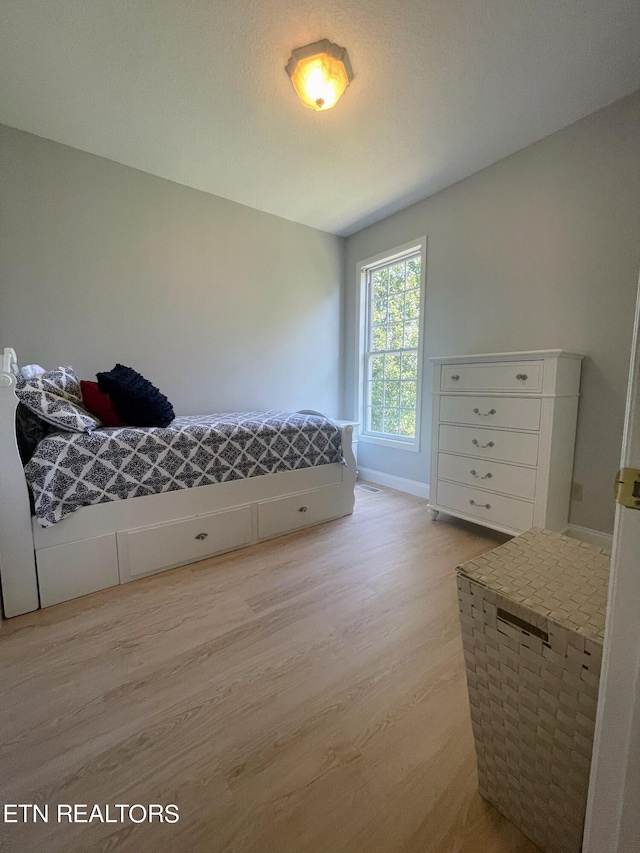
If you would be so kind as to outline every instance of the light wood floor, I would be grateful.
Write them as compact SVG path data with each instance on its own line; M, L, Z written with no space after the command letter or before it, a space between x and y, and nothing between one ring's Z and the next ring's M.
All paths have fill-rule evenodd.
M478 796L456 603L455 565L503 542L505 537L458 522L429 519L424 501L386 489L375 495L357 489L356 512L349 518L2 623L0 634L0 799L1 803L179 804L178 824L0 825L0 850L46 853L107 850L164 853L227 851L250 853L532 853L538 849Z

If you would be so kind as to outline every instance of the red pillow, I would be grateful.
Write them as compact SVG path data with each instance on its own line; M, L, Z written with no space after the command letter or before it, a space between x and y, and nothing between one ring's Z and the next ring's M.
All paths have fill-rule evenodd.
M97 382L94 382L81 380L80 384L84 403L86 410L100 419L104 426L110 427L127 426L117 414L113 405L111 398L106 394L99 390Z

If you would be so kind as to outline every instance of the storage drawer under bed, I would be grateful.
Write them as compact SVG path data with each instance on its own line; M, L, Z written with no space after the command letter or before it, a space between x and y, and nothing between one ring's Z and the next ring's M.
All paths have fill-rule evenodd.
M36 558L40 603L41 607L45 607L88 594L119 584L118 559L115 533L47 547L36 550Z
M250 545L260 539L266 539L348 514L353 509L343 482L278 497L256 501L199 515L190 515L163 523L141 526L69 542L64 542L35 549L41 606L46 607L103 589Z
M342 496L344 489L340 486L334 486L312 491L305 492L265 501L258 504L258 535L260 539L266 539L327 520L344 514Z
M177 566L201 560L213 555L249 544L253 541L252 511L250 504L215 513L188 518L162 525L158 525L119 532L117 536L120 573L120 582L124 583L133 579Z

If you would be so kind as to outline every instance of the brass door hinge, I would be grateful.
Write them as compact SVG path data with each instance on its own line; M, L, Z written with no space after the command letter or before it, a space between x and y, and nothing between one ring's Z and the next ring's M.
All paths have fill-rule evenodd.
M640 469L624 468L619 471L616 477L614 485L614 493L616 502L627 508L636 509L640 509Z

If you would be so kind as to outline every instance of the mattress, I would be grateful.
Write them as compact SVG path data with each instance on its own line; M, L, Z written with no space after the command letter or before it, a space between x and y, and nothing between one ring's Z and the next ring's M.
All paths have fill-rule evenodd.
M84 506L328 464L342 461L341 429L329 419L314 415L269 411L213 415L177 417L167 428L118 427L97 429L89 433L57 432L41 440L25 469L25 476L33 494L35 514L41 526L48 527Z

